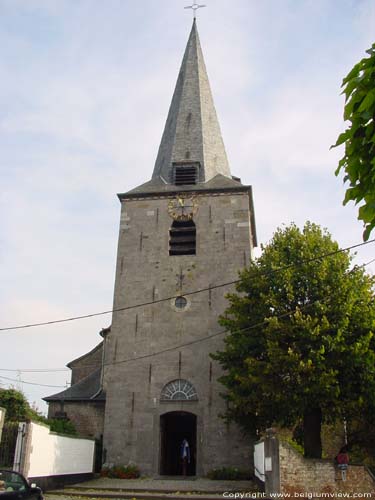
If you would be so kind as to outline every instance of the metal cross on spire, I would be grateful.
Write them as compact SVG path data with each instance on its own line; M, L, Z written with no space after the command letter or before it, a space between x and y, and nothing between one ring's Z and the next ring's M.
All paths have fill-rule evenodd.
M184 7L184 9L192 9L193 11L193 16L195 20L196 18L196 11L200 8L206 7L206 5L200 5L195 2L197 1L194 1L194 3L192 5Z

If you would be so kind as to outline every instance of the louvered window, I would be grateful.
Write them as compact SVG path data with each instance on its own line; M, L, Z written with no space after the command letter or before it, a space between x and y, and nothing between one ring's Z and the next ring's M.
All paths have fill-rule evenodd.
M197 183L198 179L198 170L199 164L186 163L188 164L175 164L173 170L173 184L178 185L193 185Z
M177 221L177 220L173 222L170 230L169 255L196 255L196 226L192 220L182 221Z

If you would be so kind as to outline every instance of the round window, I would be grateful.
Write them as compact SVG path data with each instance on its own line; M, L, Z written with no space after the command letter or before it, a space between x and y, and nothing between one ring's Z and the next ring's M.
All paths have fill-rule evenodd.
M182 309L186 307L187 303L187 299L185 297L181 296L180 296L175 299L175 307L179 309Z

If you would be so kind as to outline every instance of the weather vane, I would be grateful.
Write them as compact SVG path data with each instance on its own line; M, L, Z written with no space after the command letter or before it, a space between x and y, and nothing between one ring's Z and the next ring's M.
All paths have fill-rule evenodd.
M193 16L195 20L196 18L196 11L200 8L206 7L206 5L200 5L195 2L197 1L194 1L194 3L192 5L184 7L184 9L192 9L193 11Z

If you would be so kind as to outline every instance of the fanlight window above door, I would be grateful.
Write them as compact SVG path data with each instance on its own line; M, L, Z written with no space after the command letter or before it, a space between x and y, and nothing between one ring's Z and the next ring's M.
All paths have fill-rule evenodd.
M193 385L189 381L182 379L179 379L172 381L165 385L161 393L161 401L191 401L198 400L197 394L195 389Z

